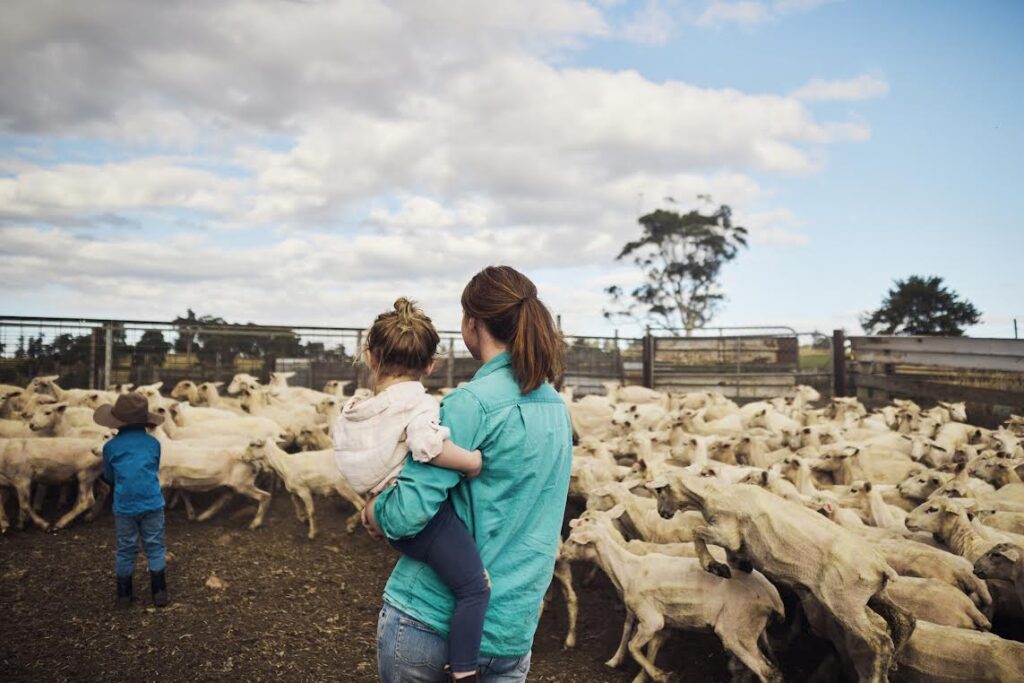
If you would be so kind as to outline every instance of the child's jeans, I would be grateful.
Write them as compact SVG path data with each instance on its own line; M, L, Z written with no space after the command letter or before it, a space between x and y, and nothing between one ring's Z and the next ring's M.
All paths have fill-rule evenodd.
M417 536L390 542L394 547L404 554L428 565L448 587L455 597L455 605L450 624L449 641L449 663L453 672L477 670L484 618L490 595L490 590L475 541L463 523L456 515L450 503L446 499L437 513Z
M116 557L116 574L120 577L132 576L141 536L150 571L163 571L166 566L164 535L164 512L162 508L137 515L115 515L115 526L117 546Z

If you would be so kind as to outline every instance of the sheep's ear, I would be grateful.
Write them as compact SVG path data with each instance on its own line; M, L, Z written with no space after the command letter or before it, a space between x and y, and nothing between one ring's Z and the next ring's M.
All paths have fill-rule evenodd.
M217 388L224 386L224 382L220 381L216 381L218 382L213 382L212 385Z
M54 406L57 410L59 412L64 412L68 407L69 406L65 403L59 403Z
M769 471L765 470L761 472L761 484L759 484L763 487L767 486L768 482L768 472Z
M579 527L582 523L582 522L583 521L578 518L574 518L569 521L569 527L574 529Z
M865 481L863 485L863 491L866 492L870 492L872 489L872 483L869 481Z
M663 488L668 487L668 483L667 478L663 476L659 476L649 482L645 486L646 488L652 490L657 490Z
M822 508L827 514L831 516L835 511L835 505L830 502L826 502L822 504Z
M613 507L607 512L609 518L616 519L622 516L625 512L625 508L623 504L618 504Z
M1010 562L1015 564L1020 561L1021 555L1020 549L1010 544L1003 544L998 551L998 554L1003 556Z

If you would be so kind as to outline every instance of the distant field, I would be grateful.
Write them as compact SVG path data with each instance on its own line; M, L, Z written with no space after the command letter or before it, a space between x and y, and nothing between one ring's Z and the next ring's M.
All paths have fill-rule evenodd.
M832 359L831 351L816 349L809 347L801 347L799 350L799 370L821 370L826 369L830 366Z

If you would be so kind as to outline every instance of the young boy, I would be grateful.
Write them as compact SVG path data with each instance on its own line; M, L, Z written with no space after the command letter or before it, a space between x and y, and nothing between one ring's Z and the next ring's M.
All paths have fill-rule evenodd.
M140 537L148 560L154 606L163 607L169 603L165 579L164 502L158 478L161 451L159 441L146 432L146 427L161 424L162 416L149 412L147 399L139 393L119 395L113 406L103 405L94 412L94 419L99 425L118 430L118 434L107 442L103 447L104 479L113 487L116 541L117 606L123 608L130 607L133 600L132 578Z

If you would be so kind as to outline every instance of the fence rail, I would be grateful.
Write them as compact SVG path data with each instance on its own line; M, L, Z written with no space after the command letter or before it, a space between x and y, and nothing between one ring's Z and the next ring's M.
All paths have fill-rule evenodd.
M898 397L929 401L966 401L973 418L994 423L1011 411L1024 408L1024 340L916 336L912 337L850 337L850 356L847 368L852 392L867 403L876 404Z

